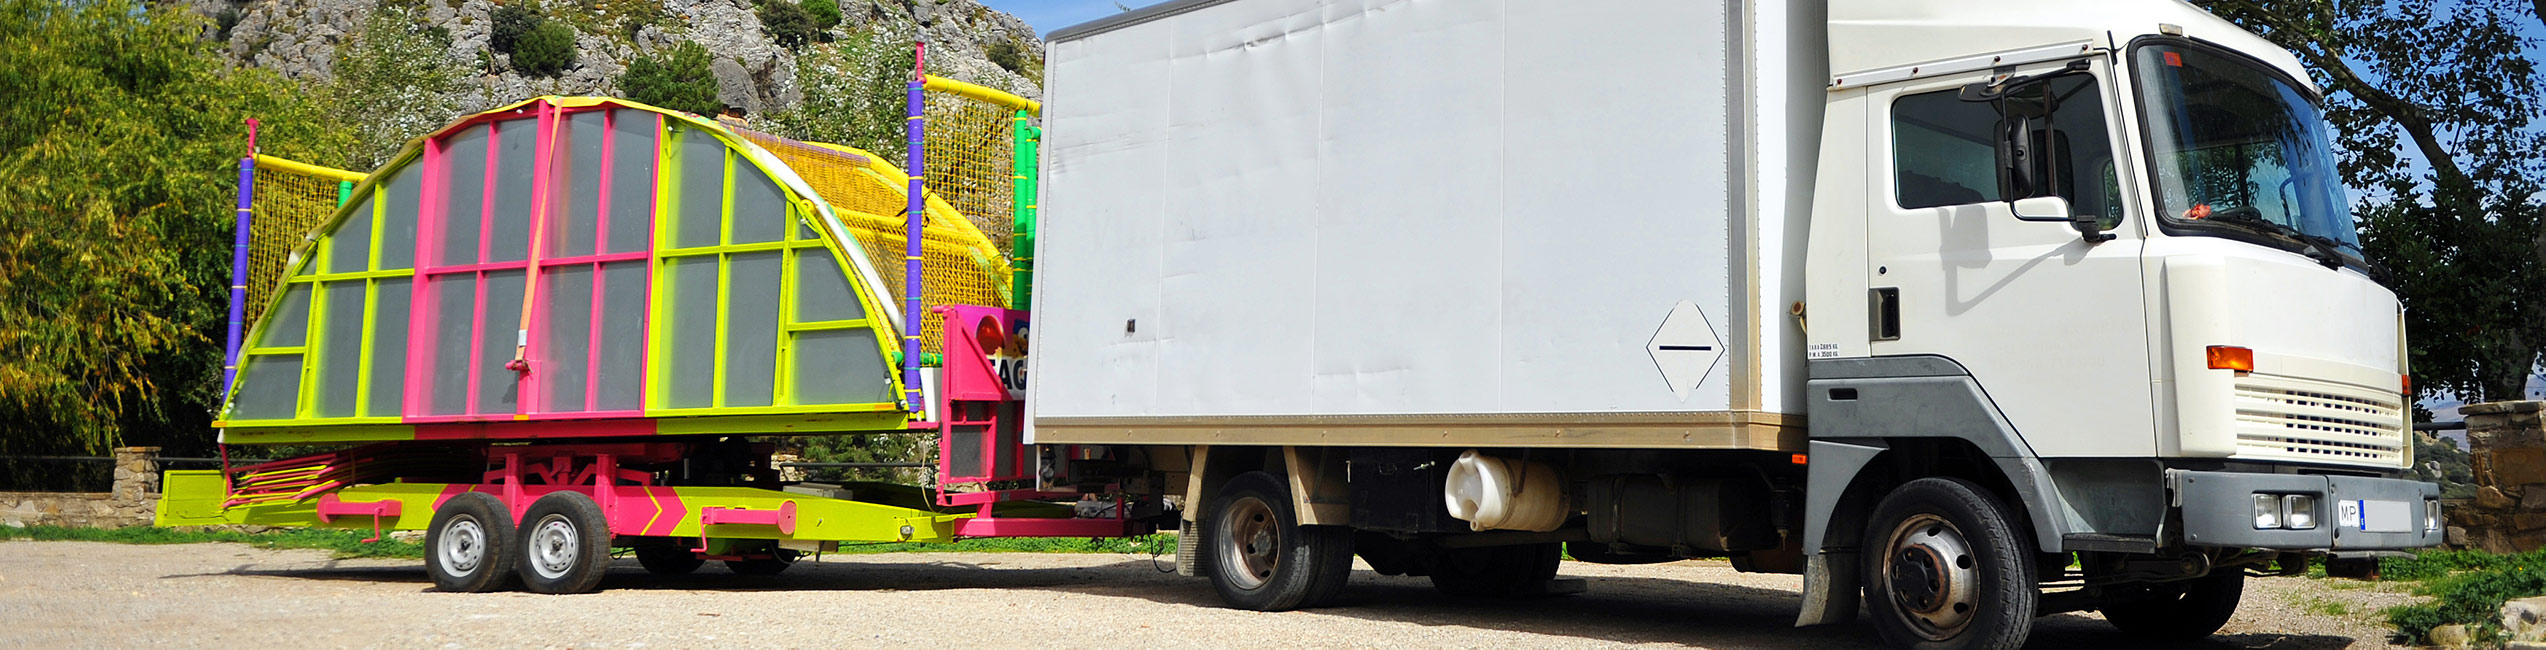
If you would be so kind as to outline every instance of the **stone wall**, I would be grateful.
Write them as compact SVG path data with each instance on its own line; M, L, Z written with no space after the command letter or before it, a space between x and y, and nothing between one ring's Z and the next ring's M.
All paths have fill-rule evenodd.
M101 493L0 492L0 526L21 527L31 525L98 527L121 527L151 524L160 492L160 470L154 458L161 449L157 447L128 447L116 449L113 454L114 470L111 492Z
M2467 425L2471 468L2478 491L2473 499L2449 504L2446 542L2453 547L2480 549L2497 553L2515 553L2546 547L2546 425L2541 425L2541 416L2546 414L2546 401L2522 401L2468 405L2459 410Z

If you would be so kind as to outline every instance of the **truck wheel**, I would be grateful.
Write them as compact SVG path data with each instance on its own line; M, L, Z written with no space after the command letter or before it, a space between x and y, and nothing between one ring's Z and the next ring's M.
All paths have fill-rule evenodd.
M2100 608L2109 622L2126 634L2154 640L2189 641L2207 637L2223 626L2233 614L2241 599L2245 578L2241 569L2213 573L2201 578L2166 583L2118 585L2108 588L2105 597L2108 603Z
M1539 593L1539 588L1556 575L1562 556L1562 543L1538 544L1443 550L1436 553L1437 560L1429 576L1435 589L1445 595L1464 597L1515 598Z
M1889 645L1929 649L2016 648L2027 638L2038 605L2030 541L1997 498L1971 482L1949 477L1914 480L1892 491L1878 505L1866 528L1862 554L1865 595L1876 627Z
M671 545L655 545L639 546L634 549L634 554L642 567L653 574L666 576L685 575L692 573L702 566L706 562L698 554L677 544Z
M539 498L525 513L519 537L521 548L517 568L526 588L535 593L558 594L584 593L594 590L609 567L611 536L604 513L590 497L578 492L561 491Z
M1225 602L1234 607L1259 611L1279 611L1324 605L1340 593L1352 564L1352 530L1342 526L1299 526L1285 485L1269 473L1248 471L1224 484L1202 522L1204 562L1212 583Z
M776 576L794 564L801 554L797 551L776 547L773 543L769 551L772 557L740 560L729 560L724 562L725 566L735 574L753 576Z
M426 535L426 568L437 589L447 592L481 593L502 589L513 573L515 526L508 510L499 499L487 494L470 492L456 495L435 510Z

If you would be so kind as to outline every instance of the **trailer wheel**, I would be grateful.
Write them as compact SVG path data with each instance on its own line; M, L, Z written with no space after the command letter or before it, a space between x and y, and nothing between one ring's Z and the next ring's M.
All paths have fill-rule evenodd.
M2241 599L2245 578L2242 569L2230 569L2194 579L2166 583L2117 585L2106 589L2106 605L2100 607L2109 622L2127 634L2152 640L2189 641L2209 637L2231 618Z
M1892 491L1878 505L1866 529L1862 555L1865 596L1876 627L1890 646L1932 649L2015 648L2027 638L2038 605L2030 542L1998 499L1973 483L1952 477L1914 480Z
M1436 591L1446 595L1464 597L1515 598L1539 593L1538 588L1556 575L1562 558L1562 543L1535 544L1443 550L1436 553L1436 561L1429 575Z
M705 560L695 552L676 543L671 545L648 545L635 547L634 554L642 567L653 574L670 576L691 574L705 564Z
M604 513L590 497L579 492L561 491L537 499L525 514L519 536L520 550L517 569L527 589L535 593L568 594L593 591L609 567L611 536Z
M729 570L738 575L759 576L772 576L780 574L795 563L802 554L796 551L777 547L773 543L769 550L772 557L740 560L730 560L723 562Z
M456 495L435 510L426 535L426 568L437 589L448 592L481 593L502 589L513 574L515 525L508 510L500 500L488 494L470 492Z
M1340 593L1348 577L1352 561L1352 530L1342 526L1299 526L1287 489L1280 480L1265 472L1249 472L1236 476L1223 485L1202 522L1203 560L1216 591L1230 606L1257 611L1279 611L1324 605Z

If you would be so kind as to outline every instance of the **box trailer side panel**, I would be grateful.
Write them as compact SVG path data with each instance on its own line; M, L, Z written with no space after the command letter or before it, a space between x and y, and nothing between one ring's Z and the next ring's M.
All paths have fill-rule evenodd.
M1032 405L1038 442L1076 441L1068 430L1181 424L1449 422L1463 418L1583 415L1679 423L1761 421L1758 325L1784 310L1776 279L1763 291L1754 228L1789 227L1784 218L1752 221L1744 15L1720 3L1502 2L1256 0L1180 3L1109 25L1058 33L1051 47L1044 232L1040 241Z

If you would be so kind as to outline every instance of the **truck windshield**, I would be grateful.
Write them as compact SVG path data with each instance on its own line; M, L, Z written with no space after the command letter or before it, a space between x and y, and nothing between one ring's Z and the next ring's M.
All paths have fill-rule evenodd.
M2199 234L2256 233L2337 249L2354 258L2361 255L2356 230L2318 105L2307 91L2250 61L2191 46L2156 44L2137 47L2134 54L2149 134L2160 214L2180 231Z

